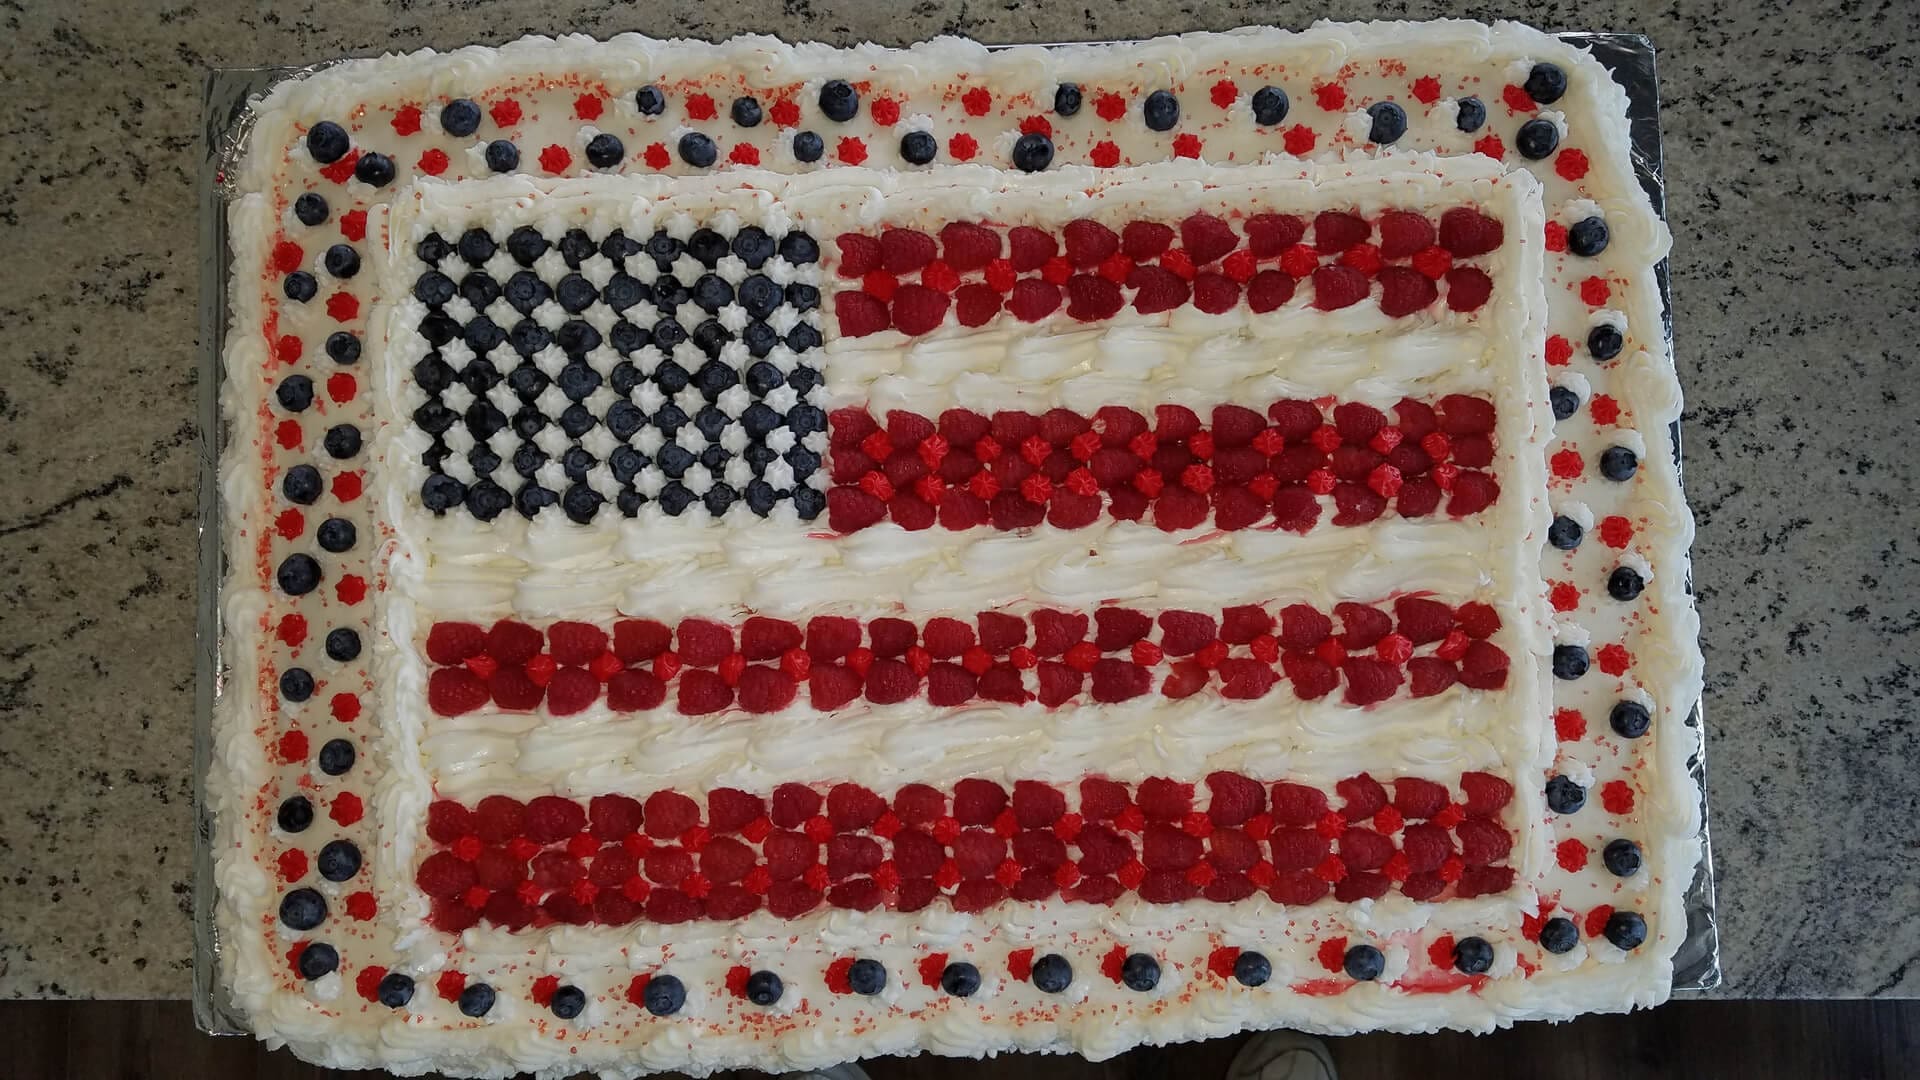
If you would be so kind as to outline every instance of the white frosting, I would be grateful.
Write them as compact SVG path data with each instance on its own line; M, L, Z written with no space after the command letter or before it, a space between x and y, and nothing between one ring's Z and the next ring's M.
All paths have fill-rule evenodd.
M1651 271L1668 240L1630 172L1623 94L1592 59L1526 27L1449 22L1192 35L1133 46L1002 50L946 38L907 50L835 50L748 37L720 45L574 38L349 63L281 86L262 104L230 217L236 252L223 408L233 433L221 478L231 571L222 602L231 677L222 688L213 775L223 973L256 1032L325 1065L494 1075L820 1065L857 1054L1071 1049L1099 1059L1133 1046L1279 1025L1317 1031L1471 1029L1663 1001L1684 927L1680 899L1698 855L1696 794L1685 771L1697 734L1681 725L1700 688L1697 621L1684 590L1691 521L1679 493L1666 426L1680 410ZM1333 707L1238 714L1207 698L1121 721L1136 756L1074 738L1074 714L978 709L966 731L1006 730L976 762L935 738L912 743L885 709L709 738L741 717L644 738L645 718L476 718L470 730L426 716L419 636L442 613L799 609L826 546L855 573L897 575L856 595L895 595L915 610L1005 602L1020 573L1064 603L1123 581L1141 543L1120 526L1071 534L1099 551L1081 560L1041 529L1025 566L995 579L997 536L908 535L886 526L828 545L724 522L717 550L657 553L661 532L645 520L599 533L554 529L470 540L417 520L418 450L399 423L380 424L371 442L362 549L381 541L372 574L323 555L323 588L294 602L270 588L280 550L260 540L283 503L261 474L275 418L261 406L276 379L266 327L306 338L308 364L324 334L322 304L283 305L266 264L283 216L275 197L313 169L294 133L320 118L354 118L363 103L427 102L586 68L616 92L596 127L621 134L631 156L684 122L677 101L657 120L632 109L632 86L722 76L811 98L824 78L871 65L875 96L904 97L906 123L981 134L981 148L1003 154L1008 114L969 120L915 90L957 76L992 87L999 102L1067 80L1124 91L1180 84L1193 111L1214 75L1285 57L1293 121L1312 123L1325 156L1355 145L1339 114L1318 115L1309 88L1350 66L1350 102L1401 84L1372 70L1380 57L1453 78L1474 73L1492 113L1508 70L1551 58L1571 76L1553 120L1593 161L1579 189L1536 164L1556 220L1571 194L1598 205L1613 235L1602 258L1543 265L1537 239L1546 214L1524 177L1499 182L1485 166L1391 154L1403 168L1456 173L1502 196L1509 250L1493 257L1497 303L1480 316L1391 330L1358 308L1313 320L1295 305L1264 318L1182 316L1077 336L1060 325L990 331L943 350L940 334L908 346L829 341L830 394L915 408L994 400L978 370L1070 405L1099 398L1218 401L1265 388L1242 341L1274 342L1291 385L1369 399L1398 384L1499 394L1501 501L1488 522L1433 526L1452 540L1396 535L1394 524L1293 536L1248 533L1172 549L1205 552L1154 576L1152 595L1244 598L1244 589L1369 599L1425 580L1503 601L1514 680L1491 715L1466 690L1375 708L1357 736ZM412 877L430 785L478 794L534 782L581 793L653 782L630 764L681 739L689 766L645 762L688 788L730 777L787 777L800 750L903 777L1068 771L1106 758L1103 771L1222 765L1334 777L1360 757L1437 777L1476 762L1505 763L1519 780L1513 816L1531 823L1514 858L1524 882L1573 912L1603 901L1643 911L1654 937L1630 955L1596 939L1531 974L1511 961L1516 919L1496 898L1434 905L1391 900L1336 909L1044 905L964 916L930 910L912 918L831 913L814 922L549 931L529 950L483 930L453 942L428 929ZM1611 366L1576 357L1594 392L1614 396L1646 453L1634 482L1581 481L1565 502L1633 520L1635 556L1657 571L1639 605L1605 605L1580 623L1597 644L1622 641L1635 658L1627 682L1600 675L1548 688L1539 675L1547 631L1535 552L1546 526L1545 384L1535 360L1544 331L1588 324L1576 283L1592 273L1613 278L1610 320L1626 327L1630 348ZM381 962L421 979L411 1009L394 1011L289 976L279 933L258 931L283 892L259 799L308 764L281 765L271 749L289 725L328 738L327 698L350 688L366 700L354 785L372 796L362 842L380 915L369 924L328 923L347 976ZM1284 990L1326 976L1314 956L1327 935L1373 940L1389 958L1389 980L1432 975L1421 934L1439 929L1497 937L1498 975L1471 992L1411 992L1387 981L1319 997ZM288 653L270 635L288 609L323 628L347 612L331 592L346 571L374 583L370 673L316 669L324 688L299 709L275 708L268 679ZM1587 715L1595 783L1627 777L1640 796L1632 818L1549 820L1536 783L1555 753L1545 726L1548 696ZM519 188L536 212L567 206L568 184L515 179L399 187L393 230L375 205L368 243L401 245L412 220ZM776 223L773 182L733 170L730 183L660 185L656 198L690 208L665 220L681 235L705 212ZM718 973L758 956L780 961L805 1022L740 1023L755 1007L722 996ZM1194 178L1183 205L1277 147L1244 125L1205 130L1207 165L1142 171L1142 183ZM1641 841L1646 863L1636 880L1560 872L1544 853L1569 834L1598 850L1601 825ZM380 416L403 416L406 335L370 334L359 375ZM1053 1000L1005 979L1008 939L1069 953L1078 976L1071 992ZM831 995L820 980L828 958L873 943L898 992L877 1002ZM652 1019L625 1003L619 973L668 965L687 981L690 1002L680 1018ZM986 976L983 994L961 1002L920 986L914 963L933 950L965 952ZM770 559L683 609L653 584L659 575L757 555ZM524 998L527 983L556 965L590 993L588 1022L558 1025ZM431 974L447 967L494 981L502 999L485 1021L468 1021L431 993ZM1219 941L1260 948L1274 961L1275 983L1254 991L1205 973L1205 954ZM1161 958L1162 988L1135 995L1099 974L1099 959L1116 941ZM525 169L547 141L575 145L582 133L558 90L518 138ZM1446 99L1426 110L1409 101L1408 147L1466 153ZM1575 554L1545 549L1548 572L1598 589L1615 555L1591 535ZM1649 702L1654 733L1628 748L1604 729L1605 710L1620 696ZM1111 135L1127 162L1164 157L1166 137L1146 130L1135 105ZM898 191L908 180L819 170L816 192ZM1364 334L1349 371L1292 360ZM416 147L442 143L461 169L485 167L439 133L431 106ZM770 122L752 133L773 167L796 167ZM1059 124L1059 163L1083 161L1092 141ZM1117 366L1099 382L1061 378L1067 358ZM897 164L897 136L869 139L872 167ZM643 193L604 220L631 224L654 212ZM1475 384L1456 361L1478 352L1500 367ZM383 151L396 141L372 117L355 141ZM1257 569L1311 553L1315 570L1289 576ZM1255 568L1251 576L1206 584L1224 558ZM1498 302L1546 279L1548 304ZM1314 755L1242 746L1259 731ZM375 325L404 326L406 302L382 305ZM867 111L826 138L873 133ZM318 409L299 418L309 446L327 421ZM1412 180L1408 204L1432 203L1431 178ZM1477 590L1459 588L1475 563L1490 573ZM362 202L377 194L355 180L337 191ZM1435 553L1468 551L1458 576ZM326 478L358 466L320 463Z

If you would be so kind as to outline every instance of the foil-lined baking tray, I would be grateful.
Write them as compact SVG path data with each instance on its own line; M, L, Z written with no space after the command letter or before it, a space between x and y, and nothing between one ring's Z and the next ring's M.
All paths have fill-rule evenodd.
M327 65L308 67L217 68L208 73L203 92L203 154L199 186L201 273L199 400L200 461L198 606L194 746L196 805L194 913L194 1017L200 1031L217 1035L247 1035L244 1017L233 1007L220 974L221 949L214 916L213 822L205 788L212 752L212 717L224 685L220 588L226 572L217 468L226 439L218 404L222 381L231 253L227 244L226 203L230 197L231 173L252 122L250 102L284 79L302 76ZM1635 34L1572 32L1557 35L1572 45L1589 48L1627 93L1635 171L1656 212L1665 217L1665 196L1654 48L1649 38ZM1694 991L1716 988L1721 981L1710 836L1708 828L1702 709L1697 704L1687 721L1695 742L1688 766L1700 792L1702 856L1685 899L1689 931L1674 959L1673 990ZM1663 329L1671 353L1672 315L1668 261L1655 267L1663 308ZM1678 423L1672 430L1677 467L1680 463L1681 441Z

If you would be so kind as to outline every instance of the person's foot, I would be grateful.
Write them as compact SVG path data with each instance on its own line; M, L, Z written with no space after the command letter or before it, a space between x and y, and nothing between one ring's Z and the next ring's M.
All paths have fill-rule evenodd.
M1233 1059L1226 1075L1226 1080L1337 1080L1337 1070L1324 1042L1315 1037L1292 1031L1274 1031L1261 1034L1243 1046Z
M811 1069L803 1071L778 1074L780 1080L870 1080L869 1074L856 1063L846 1063L822 1069Z

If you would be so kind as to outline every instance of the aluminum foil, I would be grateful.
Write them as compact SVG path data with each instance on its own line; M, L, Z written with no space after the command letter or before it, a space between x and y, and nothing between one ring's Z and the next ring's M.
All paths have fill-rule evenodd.
M226 439L218 405L228 318L227 293L230 267L225 206L232 193L230 174L254 119L249 103L283 79L305 75L326 65L306 67L215 68L208 73L203 92L203 154L199 187L201 286L199 569L194 755L196 802L194 914L194 1018L200 1032L216 1035L248 1035L243 1016L233 1007L220 972L221 947L215 921L213 822L205 788L212 752L212 717L227 674L222 664L223 631L219 600L226 571L217 468ZM1589 48L1627 92L1635 170L1657 213L1665 216L1665 193L1654 47L1647 37L1635 34L1572 32L1557 35L1571 44ZM1703 711L1697 704L1687 722L1696 743L1688 764L1700 791L1702 858L1686 896L1688 933L1674 959L1674 991L1700 991L1720 986L1721 976L1706 792ZM1663 308L1663 327L1670 353L1673 335L1668 261L1655 267ZM1677 422L1672 430L1677 468L1680 464L1681 439Z

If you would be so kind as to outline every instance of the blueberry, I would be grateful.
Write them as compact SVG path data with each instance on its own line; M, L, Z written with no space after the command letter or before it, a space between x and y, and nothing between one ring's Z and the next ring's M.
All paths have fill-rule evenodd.
M422 303L430 307L438 307L447 303L456 295L456 286L452 279L436 270L430 270L416 279L413 289L413 296Z
M743 453L743 458L751 468L756 476L764 475L766 468L781 457L779 453L762 444L748 446Z
M325 641L325 651L330 658L339 662L348 662L357 658L361 651L361 641L357 632L350 628L340 627L329 632Z
M306 410L313 402L313 387L310 377L295 374L289 376L280 382L276 388L276 397L282 408L292 412L300 412Z
M765 319L772 315L783 299L781 288L765 275L755 274L741 283L738 292L740 303L753 319Z
M1012 153L1012 161L1017 168L1024 172L1032 173L1042 171L1050 165L1054 156L1054 147L1051 139L1043 133L1032 132L1023 135L1016 141Z
M377 987L377 999L381 1005L397 1009L409 1004L413 996L415 985L412 977L396 972L390 972L381 979Z
M801 131L794 135L791 145L795 159L803 163L811 163L820 160L824 153L824 142L818 134L812 131Z
M742 331L741 338L752 357L761 358L767 356L780 341L778 334L763 321L754 320Z
M650 977L642 992L643 1003L648 1012L657 1016L667 1016L676 1013L685 1005L686 993L683 983L673 975L663 974Z
M1490 968L1494 958L1492 946L1482 938L1476 936L1458 939L1455 943L1453 952L1455 969L1465 974L1485 974Z
M481 110L477 103L470 99L458 98L447 103L441 110L440 121L443 130L448 134L460 137L473 135L481 122Z
M295 795L284 800L278 808L276 820L278 827L285 833L299 833L305 831L312 823L314 816L312 804L305 796Z
M535 227L522 225L513 230L508 236L505 246L510 256L521 266L529 267L550 249L551 244Z
M799 405L790 410L788 416L788 424L797 436L803 437L809 434L826 430L826 413L817 407L809 405Z
M489 232L477 227L468 229L462 233L456 245L456 250L463 261L473 267L477 267L491 259L498 249L498 245Z
M1150 991L1156 987L1161 975L1160 965L1152 956L1142 953L1134 953L1127 956L1122 967L1122 980L1125 985L1138 992Z
M780 257L799 267L820 260L820 244L809 234L794 231L780 237ZM817 305L820 290L813 290Z
M390 183L395 179L396 171L393 160L387 155L369 151L361 155L355 164L354 176L363 183L376 188L382 187Z
M481 400L473 403L466 412L463 418L469 432L478 441L484 441L506 426L507 419L500 409L493 405L490 401Z
M1624 338L1620 330L1611 324L1603 323L1596 326L1590 331L1587 344L1590 355L1597 361L1609 361L1618 356L1624 347Z
M360 356L362 348L359 339L348 331L337 331L329 335L325 343L325 350L330 359L339 364L346 365L356 363Z
M508 340L515 352L524 357L531 357L552 343L552 336L545 328L530 318L518 322L508 334Z
M507 340L507 335L491 317L482 314L474 317L462 329L463 340L478 354L484 355L490 352L503 341Z
M490 521L506 511L513 503L512 497L499 485L489 479L478 482L466 495L465 504L469 512L482 521Z
M636 475L649 463L646 455L631 446L620 446L613 451L609 458L609 463L615 479L622 484L631 483Z
M498 139L487 143L484 152L484 161L488 168L495 173L506 173L514 171L519 165L520 153L517 147L511 140Z
M428 510L436 514L442 514L463 502L467 497L466 487L461 481L443 474L435 474L427 478L422 487L422 504Z
M594 136L585 147L585 154L590 165L595 168L610 169L618 166L624 156L624 145L617 136L604 132Z
M584 483L588 473L599 463L592 453L583 447L575 445L569 448L563 454L561 460L564 473L568 478L576 483Z
M792 498L796 511L801 519L807 521L815 520L825 509L826 503L825 494L811 487L798 487L793 491Z
M647 331L631 323L622 320L614 325L608 336L609 343L616 352L623 357L628 356L646 347L651 339ZM629 370L634 370L630 363L626 365Z
M933 161L937 154L938 146L936 139L929 133L924 131L911 131L902 136L900 143L900 151L902 158L910 164L924 165Z
M645 425L646 416L640 408L629 401L621 401L615 403L607 412L606 423L609 430L618 440L625 441L630 439Z
M1533 65L1523 87L1535 102L1544 105L1555 103L1566 93L1568 82L1566 74L1558 65L1543 62Z
M811 391L815 386L821 385L822 381L818 371L801 363L788 375L788 385L794 389L798 394L804 395Z
M655 412L654 423L666 436L671 437L677 433L678 429L686 425L690 419L676 403L668 402Z
M803 313L816 309L820 306L821 298L820 290L815 286L801 282L791 282L784 289L786 303L795 308L796 312Z
M279 909L280 921L291 929L297 931L312 930L324 921L328 910L324 899L319 892L310 888L300 888L290 892L282 899Z
M1609 243L1610 232L1603 218L1592 215L1574 224L1567 232L1568 249L1574 254L1585 257L1597 256L1605 250Z
M750 438L763 439L780 425L780 415L764 402L756 402L743 411L739 421Z
M1642 855L1640 847L1630 839L1618 838L1609 842L1603 849L1603 862L1609 872L1618 877L1630 877L1638 872L1642 864Z
M342 126L332 121L320 121L309 129L306 136L306 143L309 154L320 164L330 164L345 156L350 146L349 136Z
M1622 737L1632 739L1645 735L1650 728L1651 716L1647 707L1636 701L1620 701L1611 709L1609 718L1612 729Z
M828 118L837 122L850 121L859 109L859 93L845 80L833 79L822 85L818 99L820 109Z
M307 945L302 949L297 964L299 975L310 981L322 978L336 970L339 963L339 957L335 948L325 942L315 942Z
M280 691L284 699L294 702L304 702L311 697L315 689L315 681L305 668L291 667L282 672L279 682Z
M503 288L485 271L475 270L466 275L461 281L459 290L462 297L477 310L484 310L503 295Z
M570 1020L579 1016L586 1006L586 994L578 988L570 985L557 988L549 1002L550 1011L557 1017L564 1020Z
M693 344L710 357L718 358L724 346L733 340L733 335L718 320L709 318L705 320L695 328L691 336Z
M537 483L530 483L521 487L512 499L514 507L524 518L535 519L540 512L557 501L558 497L555 492Z
M655 306L663 311L671 311L687 301L689 297L689 291L673 275L663 275L654 282Z
M1270 962L1263 954L1253 951L1241 951L1235 961L1233 971L1234 977L1243 985L1250 987L1258 987L1265 984L1271 978L1272 970Z
M551 297L553 291L533 270L519 270L510 277L503 289L503 295L510 306L523 315L530 315L534 309Z
M360 268L360 259L355 249L348 244L337 244L329 247L323 255L323 264L328 273L338 279L349 279L356 275Z
M1457 105L1456 128L1465 133L1472 133L1478 130L1485 124L1487 117L1485 105L1478 97L1469 96L1458 99Z
M1180 109L1178 99L1168 90L1156 90L1149 94L1144 103L1143 114L1146 125L1152 130L1164 132L1173 128L1178 122Z
M316 864L322 877L332 882L343 882L352 878L360 870L362 863L361 853L354 843L344 840L335 840L322 847L316 858Z
M744 382L750 393L757 397L763 397L785 383L785 375L771 363L761 361L750 366L745 373Z
M1034 986L1043 992L1051 994L1061 993L1067 989L1073 980L1073 972L1070 962L1064 957L1058 954L1047 954L1035 960L1032 966L1031 979Z
M336 460L350 459L359 452L362 444L362 437L358 428L351 424L343 424L330 427L323 438L323 444L327 453Z
M1385 959L1379 948L1364 944L1352 946L1345 952L1344 969L1349 976L1360 981L1370 981L1378 978L1384 973Z
M721 278L715 274L703 274L694 284L691 291L693 302L711 315L733 301L733 289Z
M1386 145L1392 144L1405 134L1407 127L1407 117L1403 108L1393 101L1376 102L1366 110L1372 119L1368 139L1375 144Z
M1572 390L1563 386L1555 386L1550 389L1550 398L1553 414L1556 420L1565 420L1573 416L1578 410L1580 403L1578 395Z
M1283 122L1289 110L1290 104L1289 98L1283 89L1273 86L1266 86L1252 94L1251 104L1256 124L1263 126L1273 126Z
M600 248L601 254L611 262L618 264L627 258L640 253L643 247L639 242L627 237L622 229L615 228L601 243Z
M1557 129L1551 121L1535 118L1523 124L1516 135L1515 146L1523 156L1531 160L1541 160L1552 154L1557 147L1559 136Z
M751 269L758 270L774 254L775 246L773 239L761 227L749 225L742 228L735 234L731 244L732 251Z
M1565 516L1555 516L1547 533L1549 543L1554 547L1561 550L1572 550L1578 547L1583 537L1583 530L1579 523Z
M848 984L854 992L864 995L875 995L885 988L887 981L887 973L884 965L874 959L862 958L854 961L850 966L847 973Z
M1539 937L1540 944L1548 952L1554 954L1563 954L1569 952L1579 944L1579 931L1571 920L1563 917L1556 917L1549 920L1542 926Z
M1610 942L1622 950L1632 950L1644 943L1647 936L1647 928L1644 918L1637 913L1628 911L1615 911L1607 920L1603 933Z
M1585 676L1589 666L1589 658L1586 648L1575 645L1555 645L1552 659L1552 672L1558 678L1564 680L1575 680Z
M678 516L697 499L683 484L673 481L664 486L657 497L659 504L670 516Z
M486 1015L494 1005L496 998L495 992L490 985L483 983L475 983L462 990L458 998L458 1008L461 1013L469 1017L478 1018Z
M599 297L598 291L588 279L577 273L570 273L561 279L554 289L554 297L562 308L570 314L577 314L588 309Z
M763 1006L771 1006L780 999L784 991L784 986L780 977L774 972L763 970L751 973L747 981L746 991L748 999L755 1004Z
M604 500L597 492L583 484L576 484L568 488L561 500L562 511L570 520L583 525L591 524Z
M777 499L776 491L763 480L757 479L749 482L746 488L744 500L751 511L757 515L764 518L770 514Z
M318 286L317 281L311 273L304 271L295 271L288 274L283 281L283 293L289 300L300 303L307 303L317 294Z
M1584 807L1586 798L1586 789L1576 782L1563 775L1556 775L1550 778L1545 787L1546 800L1549 807L1555 813L1566 815L1577 813Z
M1600 468L1603 476L1612 481L1623 482L1633 479L1638 469L1638 457L1632 450L1622 446L1613 446L1602 452L1600 459Z
M276 572L276 580L281 590L289 595L299 596L313 591L320 583L322 574L318 563L309 555L297 552L282 561Z
M721 259L727 255L731 248L727 239L713 229L702 228L695 231L688 241L686 247L687 253L708 269L713 269Z
M705 168L714 165L718 158L717 147L709 137L699 132L688 132L679 138L678 147L679 155L684 162L696 168Z
M1607 586L1608 595L1618 601L1627 602L1635 599L1644 589L1644 580L1638 572L1629 567L1622 566L1614 569L1609 576Z
M330 776L339 776L350 770L356 759L356 752L352 743L345 739L337 738L329 741L322 746L317 756L317 761L322 772Z
M571 438L580 439L598 423L597 418L584 405L576 403L564 410L559 419L559 427Z
M730 117L735 124L741 127L750 128L758 126L762 121L764 114L760 102L752 96L743 96L733 101L730 108Z
M790 332L785 339L790 349L797 353L805 352L821 345L821 337L817 328L805 323L797 324Z
M664 360L656 367L653 378L657 386L664 394L671 395L676 394L688 384L690 376L680 364L672 360Z
M637 89L635 96L635 104L640 113L649 116L657 116L664 112L666 101L664 95L656 86L650 85Z
M443 435L459 419L458 415L438 400L431 400L423 404L415 410L412 417L416 426L430 435Z
M357 530L352 522L341 518L329 518L319 526L316 534L318 542L324 551L339 553L352 549L356 540Z
M981 985L981 975L976 966L966 962L954 962L946 965L940 977L940 985L946 993L963 998L971 996L979 990Z

